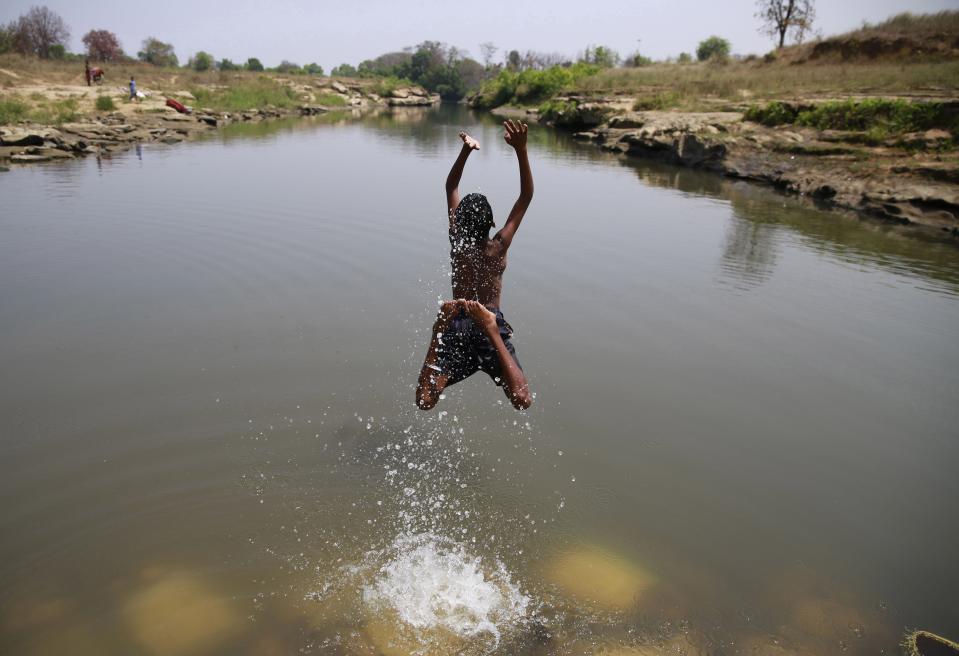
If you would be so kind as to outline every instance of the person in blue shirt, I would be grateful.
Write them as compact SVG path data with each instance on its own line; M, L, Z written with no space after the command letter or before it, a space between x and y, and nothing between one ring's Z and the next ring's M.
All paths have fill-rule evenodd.
M129 85L130 93L130 100L132 101L136 99L137 97L136 83L134 77L131 76Z

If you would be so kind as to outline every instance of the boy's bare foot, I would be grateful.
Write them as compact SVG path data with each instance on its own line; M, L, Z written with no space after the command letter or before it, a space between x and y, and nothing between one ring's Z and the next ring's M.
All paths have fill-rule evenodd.
M473 150L479 150L480 146L479 142L474 138L469 135L465 132L460 132L459 137L461 138L465 145L469 147Z
M474 323L488 331L497 329L496 320L496 315L476 300L462 300L463 307L469 316L473 319Z

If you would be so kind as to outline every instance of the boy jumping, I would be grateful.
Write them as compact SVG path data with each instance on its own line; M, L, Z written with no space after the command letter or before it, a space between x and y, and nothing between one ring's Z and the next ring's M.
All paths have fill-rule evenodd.
M506 120L504 139L515 151L519 165L520 193L503 227L490 239L489 230L495 226L490 205L483 194L471 193L460 200L458 186L467 160L472 151L480 149L480 144L464 132L459 133L463 146L446 180L451 255L453 300L443 302L435 322L429 347L418 381L415 401L421 409L428 410L435 406L445 388L463 380L481 369L503 390L516 409L527 409L533 403L528 384L511 342L512 330L499 308L507 251L533 197L533 182L527 154L527 125Z

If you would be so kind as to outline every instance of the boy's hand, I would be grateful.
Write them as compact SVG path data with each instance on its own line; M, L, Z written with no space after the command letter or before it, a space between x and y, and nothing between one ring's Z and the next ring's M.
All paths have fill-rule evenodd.
M462 308L463 301L460 299L445 301L441 303L437 317L437 321L443 324L449 322L457 311Z
M506 120L504 124L505 131L504 136L506 143L518 151L526 149L528 130L528 125L524 123L515 123L511 120Z
M465 132L460 132L459 135L465 146L469 147L472 150L479 150L480 146L479 142L474 138L469 135Z

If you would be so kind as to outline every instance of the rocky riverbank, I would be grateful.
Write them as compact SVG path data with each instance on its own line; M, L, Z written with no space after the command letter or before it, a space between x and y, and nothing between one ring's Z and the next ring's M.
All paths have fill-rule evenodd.
M903 224L914 224L959 238L959 156L952 133L938 129L906 134L878 143L863 132L814 129L792 125L769 127L745 119L743 111L693 112L667 111L632 111L635 99L626 97L592 98L569 96L556 99L542 115L536 110L521 110L531 118L572 133L576 137L613 152L710 170L725 176L769 184L784 191L811 197L823 206L852 210L864 215ZM946 99L946 108L959 114L959 101ZM494 113L516 115L517 108L500 108Z
M317 84L294 87L301 104L290 107L266 107L234 112L214 111L198 107L189 114L182 114L165 105L167 95L146 91L148 96L138 103L122 103L115 111L105 112L87 111L75 120L54 125L26 121L11 125L0 125L0 171L4 164L23 165L93 155L106 155L126 149L137 143L156 143L175 144L235 122L254 122L291 116L312 116L337 111L345 111L358 116L370 111L399 107L431 106L440 102L440 97L416 86L393 89L385 96L378 95L370 85L361 82L347 83L327 79ZM89 94L90 89L84 86L73 88L61 85L46 87L29 87L25 90L33 94L47 94L51 97L81 97ZM182 91L168 95L188 106L196 99L189 92Z

